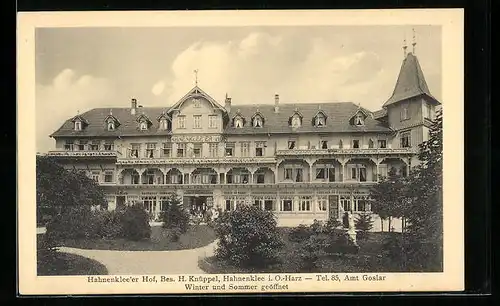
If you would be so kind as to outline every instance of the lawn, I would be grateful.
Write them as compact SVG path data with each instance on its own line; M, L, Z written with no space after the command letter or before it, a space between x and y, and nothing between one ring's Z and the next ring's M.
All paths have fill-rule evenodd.
M391 235L398 235L398 233L376 232L372 232L364 239L358 240L360 250L358 254L352 254L325 256L318 261L318 266L315 270L309 272L350 272L354 273L365 272L394 272L394 268L390 267L387 262L381 256L384 240ZM208 273L251 273L255 272L274 273L291 273L304 272L297 269L297 259L295 253L299 244L288 239L288 234L292 228L278 228L284 243L284 248L280 251L280 256L282 263L266 269L255 270L236 267L226 262L218 260L214 257L205 258L199 261L199 265L201 269Z
M108 272L105 266L94 260L82 256L71 254L58 252L54 253L54 257L46 257L40 254L40 251L37 255L37 275L40 276L67 275L107 275Z
M151 226L151 237L149 240L133 241L122 239L68 239L63 242L62 246L84 249L103 250L138 251L160 251L177 250L190 249L202 247L207 245L214 241L216 237L213 229L206 225L194 225L189 228L187 232L181 235L179 240L175 242L170 241L168 234L168 230L158 226Z

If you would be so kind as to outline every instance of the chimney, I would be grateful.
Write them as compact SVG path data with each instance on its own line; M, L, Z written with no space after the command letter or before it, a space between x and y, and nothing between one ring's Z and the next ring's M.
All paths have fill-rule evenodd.
M279 109L279 94L275 94L275 104L274 109L275 113L278 113Z
M136 114L137 104L137 100L134 98L132 98L131 101L131 114L134 115Z
M231 98L226 95L225 102L225 108L228 113L230 112L231 108Z

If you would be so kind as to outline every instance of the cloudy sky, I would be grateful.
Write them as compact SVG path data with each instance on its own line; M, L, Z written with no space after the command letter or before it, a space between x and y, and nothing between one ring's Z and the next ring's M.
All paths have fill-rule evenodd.
M299 27L245 27L141 28L94 28L36 29L36 95L37 151L45 152L54 148L54 140L47 137L67 119L95 107L129 107L131 97L137 98L140 104L146 106L170 106L194 86L194 69L198 69L199 86L222 104L226 93L232 97L233 105L255 103L274 103L274 93L279 93L282 103L351 101L376 111L391 95L403 58L402 44L406 37L411 52L412 26L325 26L319 27L303 26ZM414 26L417 39L416 52L432 94L441 100L441 29L437 26Z

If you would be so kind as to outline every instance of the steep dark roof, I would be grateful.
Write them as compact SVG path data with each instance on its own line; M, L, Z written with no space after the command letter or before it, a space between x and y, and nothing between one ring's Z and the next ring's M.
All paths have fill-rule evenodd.
M110 113L110 108L96 108L79 115L89 123L82 131L75 131L71 119L66 121L60 128L51 135L51 137L66 136L79 136L83 137L90 136L108 137L129 136L152 135L167 135L171 132L159 129L159 123L156 119L167 109L162 107L141 107L136 110L136 115L131 114L130 108L113 108L112 111L114 117L118 119L121 125L115 131L108 131L105 123L105 119ZM137 118L143 114L152 120L152 126L147 130L143 131L139 129Z
M428 88L423 72L416 56L409 52L402 64L400 71L392 96L384 103L383 107L387 107L387 106L400 101L422 95L426 95L432 99L437 103L440 103L431 94Z
M257 108L265 119L265 125L261 128L253 127L250 121L243 127L239 128L228 126L225 131L226 134L240 135L243 134L272 134L276 133L331 132L392 132L392 130L378 121L372 118L370 111L363 110L370 115L366 118L364 126L356 126L348 124L350 119L359 109L358 106L350 102L343 102L341 103L314 103L280 104L278 113L274 113L274 105L263 104L257 105L233 105L230 114L230 118L239 111L240 114L246 118L251 118ZM328 117L325 127L315 127L312 120L320 108ZM302 126L295 129L289 126L289 118L294 114L296 110L303 116Z
M380 122L374 119L370 111L363 109L369 115L365 120L365 126L354 126L349 124L350 118L359 110L359 106L349 102L340 103L308 103L288 104L284 103L280 105L278 113L274 113L274 105L269 104L251 105L233 105L228 118L233 118L239 111L240 115L246 119L244 127L240 128L231 127L229 123L224 132L233 135L252 134L285 133L319 132L392 132L392 130ZM75 131L70 118L50 137L78 136L83 137L91 136L98 137L138 136L147 135L168 135L172 132L159 129L159 123L156 119L168 108L161 107L143 107L137 109L136 115L132 115L129 108L112 108L113 116L117 118L121 124L115 131L107 131L104 120L110 113L110 108L96 108L79 115L89 123L82 131ZM303 117L302 126L293 130L289 125L289 119L297 110ZM139 129L137 119L142 113L152 120L152 126L147 130L143 131ZM314 127L313 120L319 109L327 115L326 126L322 127ZM251 120L257 110L264 118L264 126L260 128L252 127Z

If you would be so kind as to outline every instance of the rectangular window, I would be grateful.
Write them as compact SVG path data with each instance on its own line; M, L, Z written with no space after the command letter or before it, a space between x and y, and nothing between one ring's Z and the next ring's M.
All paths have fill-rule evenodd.
M201 158L202 156L202 144L200 143L197 143L193 144L193 154L195 158Z
M209 128L217 128L217 122L218 116L216 115L209 115Z
M264 142L258 141L260 142L255 142L255 156L264 156L265 154L265 150L264 152L266 145L267 147L266 142Z
M75 126L75 130L80 131L81 129L81 123L80 121L76 121L74 124Z
M113 171L105 171L104 180L104 182L109 183L113 182Z
M320 143L320 148L323 149L328 149L328 141L325 140L321 140Z
M80 151L86 150L86 148L88 141L86 140L79 140L78 149Z
M146 146L146 157L149 158L153 158L155 157L156 145L155 143L147 143Z
M99 147L100 141L95 140L93 141L92 142L90 146L90 150L94 151L98 151L99 149Z
M234 205L234 201L233 200L229 200L229 199L225 201L225 211L229 211L233 210Z
M177 146L177 157L185 157L186 148L186 144L184 143L178 143Z
M302 182L303 180L303 173L302 169L298 168L300 169L296 169L295 180L295 182Z
M305 196L305 197L300 198L299 207L299 211L310 211L311 209L311 199L313 199L309 196Z
M327 211L328 203L328 199L325 197L318 197L318 210L321 211Z
M296 140L289 140L288 143L288 149L295 149L296 145Z
M171 143L163 143L162 153L162 157L167 157L167 158L171 157L171 149L172 151Z
M234 152L235 144L234 142L230 143L226 143L225 152L225 156L234 156Z
M274 201L272 200L265 200L264 203L264 210L269 211L273 211L274 209Z
M201 129L202 125L202 116L200 115L193 115L193 128L196 129Z
M100 172L98 171L92 171L91 173L91 177L94 181L99 182L100 174Z
M385 140L378 140L378 148L386 148L387 146L387 141Z
M316 179L326 179L327 177L326 178L326 173L327 173L325 168L317 168L316 171ZM320 167L319 165L318 167Z
M411 135L409 131L407 132L405 132L401 133L400 140L400 144L401 148L407 148L411 147Z
M140 177L138 173L134 172L131 177L131 180L132 184L139 184Z
M262 209L261 200L257 199L255 200L254 201L253 206L259 209Z
M265 182L265 174L263 173L256 173L256 176L257 184L264 184Z
M114 149L114 145L112 141L105 141L104 146L104 150L108 151L112 151Z
M245 157L249 156L249 152L250 142L242 142L240 143L241 149L241 156L243 157Z
M348 211L352 211L352 208L351 201L352 200L348 199L345 198L340 200L340 205L342 206L343 210L347 212Z
M405 120L410 119L409 114L409 106L407 105L402 105L401 112L401 121Z
M73 151L74 149L74 147L73 140L66 140L64 147L65 150L69 151Z
M360 141L356 139L354 141L353 139L352 148L360 148Z
M293 169L291 168L285 168L284 171L285 171L284 174L284 179L287 180L291 180L292 178L292 173Z
M210 157L217 157L218 155L218 144L216 143L210 143L209 146Z
M130 157L133 158L138 158L139 156L140 144L131 144Z
M181 129L185 129L185 116L181 115L177 117L178 119L178 128Z
M328 178L329 182L335 182L335 168L331 167L332 168L328 168Z
M284 199L282 200L281 201L281 211L292 211L293 209L293 201L290 199Z

